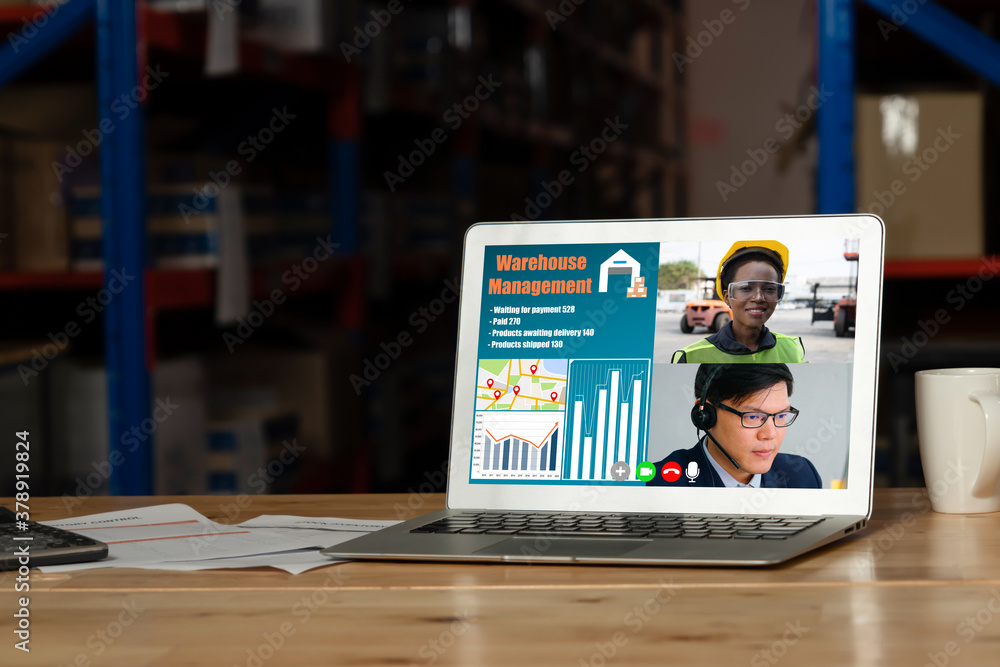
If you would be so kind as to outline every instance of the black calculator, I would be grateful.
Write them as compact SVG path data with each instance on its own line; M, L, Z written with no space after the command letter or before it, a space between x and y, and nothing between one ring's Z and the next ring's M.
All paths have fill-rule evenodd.
M0 570L17 570L21 565L25 547L29 555L27 566L32 567L99 560L108 556L108 548L106 544L79 534L31 521L21 521L16 518L16 513L5 507L0 507Z

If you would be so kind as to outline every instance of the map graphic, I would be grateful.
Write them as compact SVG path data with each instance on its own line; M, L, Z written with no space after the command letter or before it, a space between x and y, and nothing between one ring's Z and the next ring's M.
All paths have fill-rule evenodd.
M478 369L476 410L539 411L561 411L565 409L565 395L568 361L564 359L537 359L479 359Z

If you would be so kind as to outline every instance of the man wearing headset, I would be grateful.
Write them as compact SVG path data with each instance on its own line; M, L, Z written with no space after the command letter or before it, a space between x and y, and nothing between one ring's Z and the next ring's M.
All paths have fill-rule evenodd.
M789 252L786 246L774 240L736 242L722 258L717 272L716 289L732 312L732 320L711 336L674 352L671 363L799 363L804 361L804 348L801 338L787 336L770 331L765 325L784 294L784 280L787 272Z
M692 423L705 434L691 449L678 449L656 464L657 474L647 485L654 486L784 488L822 488L822 481L814 465L803 456L779 453L784 437L799 413L789 402L793 386L793 377L786 364L701 364L695 377L695 394L700 397L691 412ZM682 473L672 481L667 481L663 468L679 469Z

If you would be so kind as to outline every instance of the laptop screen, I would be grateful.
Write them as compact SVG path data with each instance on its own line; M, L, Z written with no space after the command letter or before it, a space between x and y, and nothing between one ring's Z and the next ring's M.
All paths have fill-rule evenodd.
M858 241L852 238L768 239L735 236L705 241L486 245L483 254L476 379L456 389L475 396L468 481L475 485L739 487L817 489L848 488L850 424L855 315L858 296Z

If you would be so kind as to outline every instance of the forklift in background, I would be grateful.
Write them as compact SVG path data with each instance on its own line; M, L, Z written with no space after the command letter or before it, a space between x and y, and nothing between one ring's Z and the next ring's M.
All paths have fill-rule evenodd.
M692 333L697 326L706 327L713 333L717 332L732 319L731 309L719 296L716 291L716 277L702 277L697 279L705 284L701 291L701 298L688 302L685 306L685 311L680 323L680 328L683 333Z
M857 293L858 273L858 239L849 240L845 240L844 259L850 263L850 270L849 285L822 285L818 283L813 283L812 313L811 324L817 321L833 321L836 337L845 337L849 331L854 331L856 320ZM821 305L818 296L819 288L827 289L846 288L848 291L846 296L834 304L830 305Z

